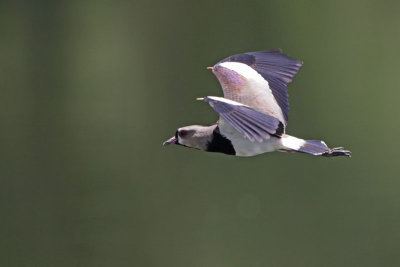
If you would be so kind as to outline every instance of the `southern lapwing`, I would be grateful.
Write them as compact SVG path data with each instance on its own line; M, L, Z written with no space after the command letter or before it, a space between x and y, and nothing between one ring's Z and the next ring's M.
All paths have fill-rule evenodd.
M197 99L207 102L220 116L218 122L209 126L192 125L177 129L175 135L166 141L163 145L176 144L211 152L219 152L239 156L252 156L272 151L299 152L315 155L331 157L336 156L350 156L351 152L340 147L331 149L321 140L306 140L285 134L285 129L288 119L289 104L288 100L287 83L291 82L303 63L290 57L278 50L267 50L265 51L249 52L231 56L219 62L212 67L207 67L214 73L222 87L224 97L209 96Z

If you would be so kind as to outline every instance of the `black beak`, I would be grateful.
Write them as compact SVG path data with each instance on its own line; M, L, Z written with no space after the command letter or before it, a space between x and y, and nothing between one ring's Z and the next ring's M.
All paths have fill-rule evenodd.
M177 142L177 138L174 136L164 142L163 145L164 146L171 144L176 144Z

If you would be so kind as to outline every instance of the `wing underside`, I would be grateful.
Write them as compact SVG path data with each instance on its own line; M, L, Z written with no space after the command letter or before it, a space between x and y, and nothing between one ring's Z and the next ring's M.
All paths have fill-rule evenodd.
M208 102L213 109L228 123L246 138L253 142L256 141L261 142L266 139L269 139L270 135L280 136L284 133L284 125L276 118L239 103L218 97L205 97L204 101Z
M281 110L286 121L288 120L289 107L287 87L287 83L291 82L293 78L297 73L302 64L302 62L296 59L289 57L280 50L267 50L263 51L249 52L231 56L217 63L217 65L224 62L236 62L245 64L249 66L259 73L268 83L269 89L267 85L266 90L271 90L272 93Z

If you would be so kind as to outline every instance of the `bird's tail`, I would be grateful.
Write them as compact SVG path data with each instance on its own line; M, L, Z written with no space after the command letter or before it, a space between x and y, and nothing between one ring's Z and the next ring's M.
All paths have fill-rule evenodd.
M306 140L298 138L285 134L281 139L282 151L296 152L300 152L314 155L330 157L337 156L344 156L351 157L351 152L342 148L344 147L339 147L330 149L325 143L324 141L316 140Z

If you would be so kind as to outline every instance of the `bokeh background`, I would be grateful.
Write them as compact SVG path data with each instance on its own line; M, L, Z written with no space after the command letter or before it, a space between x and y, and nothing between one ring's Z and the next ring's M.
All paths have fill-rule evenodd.
M399 141L400 59L400 1L366 0L307 1L201 1L0 1L0 266L400 266L400 202ZM271 153L251 158L237 158L175 146L161 147L162 142L174 134L176 128L191 124L209 124L218 118L208 105L195 101L196 97L222 94L215 77L205 68L228 56L236 53L281 47L289 55L304 61L304 65L289 87L291 110L287 133L310 139L323 139L331 146L344 146L353 152L353 158L320 158L302 154Z

